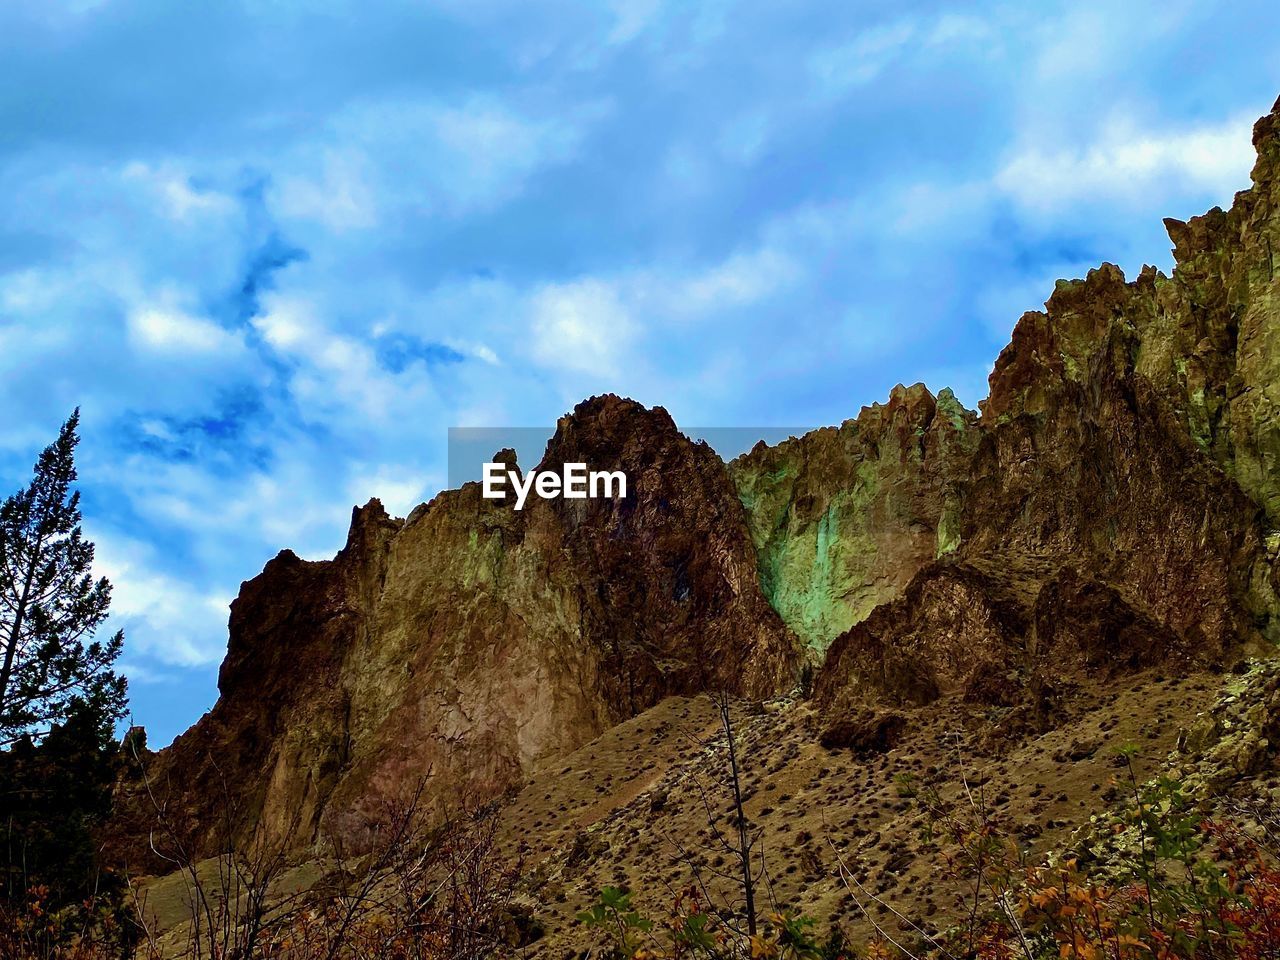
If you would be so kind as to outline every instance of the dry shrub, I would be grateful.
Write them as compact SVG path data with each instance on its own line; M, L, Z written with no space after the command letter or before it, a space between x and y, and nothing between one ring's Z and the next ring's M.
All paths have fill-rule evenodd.
M1178 781L1165 777L1139 783L1129 750L1119 756L1122 772L1116 785L1128 794L1116 809L1098 817L1091 835L1077 836L1075 852L1052 854L1040 864L1030 865L1018 840L967 785L960 801L944 802L933 791L916 794L929 816L943 869L958 885L964 906L955 927L907 946L884 935L873 946L875 956L981 957L990 960L1260 960L1280 957L1280 875L1273 836L1258 833L1259 819L1252 818L1249 830L1240 822L1212 817L1185 792Z

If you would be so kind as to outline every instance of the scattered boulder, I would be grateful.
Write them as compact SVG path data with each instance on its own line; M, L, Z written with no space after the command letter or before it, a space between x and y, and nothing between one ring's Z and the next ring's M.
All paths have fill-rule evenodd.
M907 718L903 713L889 710L863 710L852 716L834 721L821 732L819 739L821 745L829 749L847 748L863 754L882 753L892 748L901 736L907 725Z

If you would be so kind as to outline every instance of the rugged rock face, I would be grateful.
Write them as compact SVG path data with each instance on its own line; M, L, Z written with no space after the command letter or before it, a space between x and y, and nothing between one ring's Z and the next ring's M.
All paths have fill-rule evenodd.
M175 794L188 820L210 826L199 842L210 847L229 790L239 823L263 822L275 837L314 845L385 799L401 796L425 778L428 799L444 808L464 796L486 799L519 782L543 760L575 748L666 696L718 688L753 698L770 695L794 683L799 645L760 593L746 519L722 463L711 450L680 435L668 415L613 396L583 402L559 424L542 466L584 461L596 469L622 469L630 479L626 499L547 500L531 497L521 512L509 501L484 500L476 482L442 494L403 521L390 518L376 500L354 511L347 545L333 561L308 563L284 552L243 588L232 609L230 645L220 676L220 700L209 714L154 760L153 781L183 785Z
M1280 111L1274 110L1255 125L1253 141L1259 156L1252 172L1253 187L1238 194L1229 212L1216 209L1185 224L1169 218L1165 223L1175 246L1177 265L1173 278L1157 283L1156 309L1149 321L1148 349L1137 360L1139 370L1180 398L1179 414L1197 444L1213 456L1265 512L1273 532L1280 524L1280 326L1277 322L1276 254L1280 231L1275 208L1280 199Z
M1239 194L1230 213L1216 210L1187 224L1168 221L1178 266L1169 278L1149 266L1131 283L1110 263L1073 282L1059 282L1044 311L1025 314L994 368L969 461L953 476L955 549L945 561L921 567L902 598L836 639L818 682L820 696L832 709L877 696L919 703L952 691L982 689L981 673L1004 672L1006 686L1037 697L1056 678L1153 664L1213 660L1235 646L1280 640L1276 547L1280 362L1280 319L1270 250L1280 157L1280 124L1274 112L1254 129L1259 156L1252 189Z
M1194 646L1169 627L1129 605L1116 589L1064 566L1045 582L1023 583L1015 576L995 577L967 563L948 559L925 567L896 601L883 605L836 640L817 679L816 696L834 722L881 704L919 707L951 695L967 703L1022 708L1033 724L1043 727L1055 696L1084 678L1104 679L1162 664L1181 671L1213 660L1220 651Z
M935 398L923 384L894 388L887 403L864 408L856 419L769 448L762 444L730 463L730 471L750 518L752 536L759 555L761 584L772 605L817 655L836 637L880 605L897 597L920 568L956 546L957 479L963 477L977 439L976 414L964 409L947 388Z

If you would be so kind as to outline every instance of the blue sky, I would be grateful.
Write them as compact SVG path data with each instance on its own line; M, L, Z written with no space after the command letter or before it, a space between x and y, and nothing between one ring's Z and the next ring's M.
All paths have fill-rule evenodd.
M1171 266L1161 216L1190 217L1248 185L1250 124L1280 95L1280 25L1268 3L865 3L362 1L188 4L162 0L5 0L0 18L0 482L15 489L71 407L83 406L82 482L87 525L115 589L136 718L164 743L212 705L230 598L281 547L324 558L341 546L351 505L377 494L401 515L444 484L447 427L550 424L582 397L609 390L668 407L678 422L708 427L838 423L900 381L952 387L972 407L1018 315L1043 303L1054 282L1110 259L1131 275L1145 262Z

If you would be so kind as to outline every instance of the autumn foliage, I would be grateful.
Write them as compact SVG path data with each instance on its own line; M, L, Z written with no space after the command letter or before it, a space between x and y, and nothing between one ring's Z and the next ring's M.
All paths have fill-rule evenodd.
M1214 817L1186 794L1178 781L1162 776L1140 784L1128 753L1118 757L1123 772L1116 782L1129 796L1079 834L1076 849L1032 864L1014 836L972 791L964 791L965 802L946 805L934 794L921 794L947 871L963 890L961 920L943 936L925 939L918 953L949 957L973 956L995 960L1120 960L1236 958L1280 958L1280 877L1269 817L1256 814L1234 818ZM888 953L916 955L898 942Z

